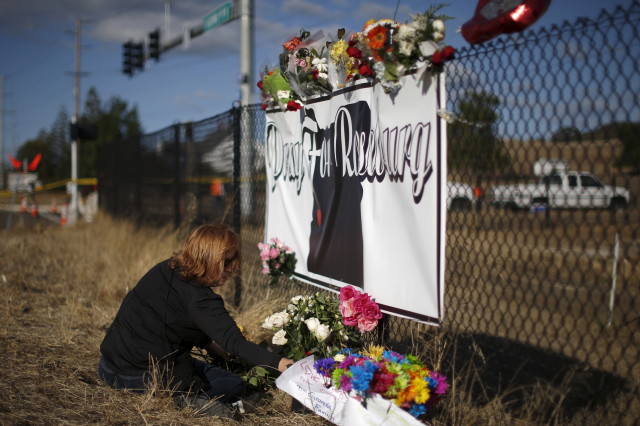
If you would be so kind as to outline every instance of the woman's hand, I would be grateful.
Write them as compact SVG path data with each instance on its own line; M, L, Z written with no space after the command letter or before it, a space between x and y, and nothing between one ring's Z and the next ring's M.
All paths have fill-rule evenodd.
M278 369L281 372L283 372L290 366L294 363L294 361L290 359L286 358L283 357L279 362Z

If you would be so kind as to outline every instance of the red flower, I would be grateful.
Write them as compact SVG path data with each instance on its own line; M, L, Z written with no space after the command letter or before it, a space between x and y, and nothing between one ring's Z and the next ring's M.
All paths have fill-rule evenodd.
M296 102L297 101L290 100L287 104L287 110L290 111L296 111L301 109L301 105Z
M455 49L451 46L445 46L442 50L443 56L444 54L444 59L447 60L453 59L455 53Z
M312 76L314 80L317 80L318 79L318 75L319 73L317 69L313 69L312 72Z
M264 110L268 109L267 108L267 104L263 103L261 105L261 109Z
M263 81L261 80L260 79L257 83L257 87L261 89L262 91L263 87Z
M295 50L298 45L300 44L301 40L301 38L299 37L294 37L293 39L289 41L284 43L283 46L286 50L291 51Z
M373 76L373 71L369 65L365 62L364 62L360 64L359 69L359 74L363 76Z
M441 66L447 60L452 59L455 53L455 49L449 45L444 48L433 53L431 61L434 66Z
M346 50L346 52L349 56L353 58L360 59L362 58L362 54L361 50L356 47L348 47Z
M381 49L384 45L387 39L387 29L382 26L376 26L368 32L367 36L369 40L369 44L372 49Z

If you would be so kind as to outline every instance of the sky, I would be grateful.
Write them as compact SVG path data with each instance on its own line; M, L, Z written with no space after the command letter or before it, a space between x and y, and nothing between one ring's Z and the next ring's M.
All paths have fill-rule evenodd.
M146 69L130 78L122 73L122 44L129 39L143 40L154 28L169 29L169 38L173 39L187 27L195 27L224 1L182 0L22 0L0 2L0 71L3 93L2 101L4 153L15 155L20 145L36 136L43 129L49 130L63 107L71 117L74 111L75 21L81 19L80 80L80 104L84 105L87 89L95 87L103 103L116 96L137 107L141 123L145 132L155 131L178 122L197 121L227 111L240 96L240 23L236 20L215 28L192 40L188 49L177 47L165 53L159 62L148 62ZM256 82L264 66L275 65L283 43L304 29L314 32L321 30L333 37L339 28L357 32L368 19L394 18L405 23L412 14L425 11L433 3L415 0L366 1L362 0L255 0L254 26L255 34L254 64ZM633 0L619 0L611 4L593 0L551 0L548 10L529 30L573 21L579 17L595 18L604 7L612 8L616 3L627 7ZM468 0L450 0L441 12L454 18L446 22L446 43L458 48L469 45L457 30L474 15L477 2ZM256 88L255 102L259 102Z

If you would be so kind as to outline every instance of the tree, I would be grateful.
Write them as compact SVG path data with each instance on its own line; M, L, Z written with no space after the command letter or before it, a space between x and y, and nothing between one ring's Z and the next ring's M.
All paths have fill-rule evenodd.
M117 97L112 97L104 108L96 89L92 87L88 90L83 113L78 119L78 124L85 127L94 126L97 130L96 139L80 139L78 150L78 177L96 177L97 173L96 160L98 145L114 141L125 141L140 137L142 131L136 107L130 108L125 101ZM70 149L70 117L66 110L62 107L49 131L42 129L36 138L25 142L18 151L19 161L26 157L30 159L38 153L42 152L42 160L38 169L40 178L43 182L47 182L69 178L71 166Z
M581 141L583 137L581 132L575 127L571 126L569 127L565 127L561 128L552 134L551 141L558 142Z
M499 117L497 110L500 103L498 98L491 93L469 91L458 101L456 118L448 127L448 156L449 168L453 170L465 170L475 173L489 172L506 167L510 164L510 159L505 151L503 142L496 135L495 127Z

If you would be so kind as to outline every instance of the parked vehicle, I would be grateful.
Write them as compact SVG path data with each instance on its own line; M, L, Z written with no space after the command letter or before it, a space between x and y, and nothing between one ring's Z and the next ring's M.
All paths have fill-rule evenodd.
M467 184L455 182L447 182L447 210L459 211L470 210L477 204L477 198L473 187Z
M541 177L538 183L494 186L491 190L491 203L495 205L519 208L529 208L537 206L545 206L553 208L606 208L619 209L627 206L630 199L629 189L605 185L593 174L586 172L569 171L551 174Z

